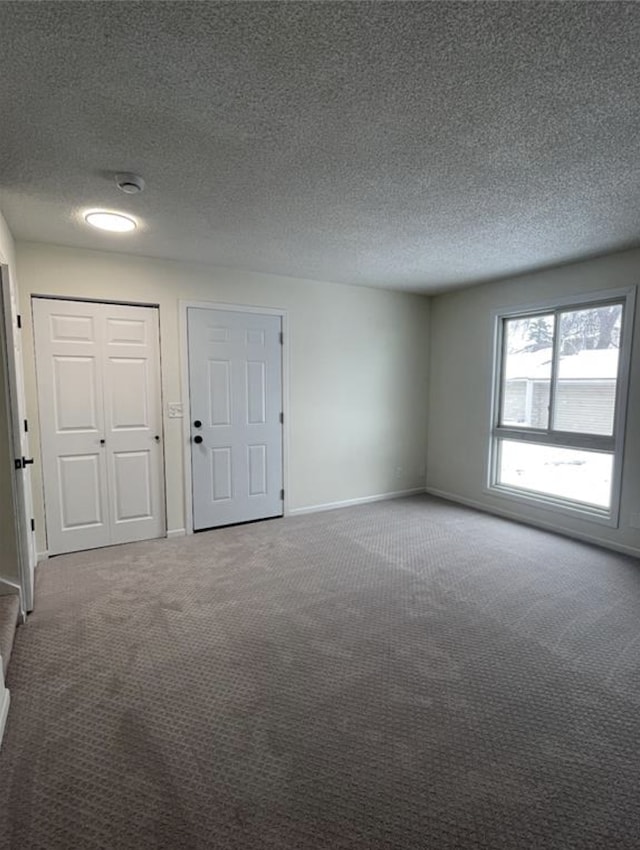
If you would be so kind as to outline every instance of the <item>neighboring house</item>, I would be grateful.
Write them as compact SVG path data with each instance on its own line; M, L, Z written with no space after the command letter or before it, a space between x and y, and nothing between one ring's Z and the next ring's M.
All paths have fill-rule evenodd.
M558 365L558 384L555 403L555 428L559 430L606 434L612 434L619 352L617 348L584 350L576 354L561 356ZM527 425L534 428L546 428L551 368L551 348L536 351L511 354L506 358L504 425Z

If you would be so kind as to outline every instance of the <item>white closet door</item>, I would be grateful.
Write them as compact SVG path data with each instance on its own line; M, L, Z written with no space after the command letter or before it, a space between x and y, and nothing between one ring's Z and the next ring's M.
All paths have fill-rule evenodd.
M105 445L100 442L104 439L103 371L104 332L101 313L102 304L34 299L33 306L44 488L49 554L56 554L108 545L111 541Z
M164 532L164 516L159 343L157 310L151 308L34 298L33 304L48 550L50 555L162 536Z
M162 423L161 412L158 313L157 309L102 304L105 333L105 363L104 378L105 400L105 429L108 483L111 505L111 543L120 543L162 536L164 529L162 475Z
M192 455L193 515L195 530L277 516L283 514L282 479L282 371L281 320L278 316L210 309L188 308L189 374Z

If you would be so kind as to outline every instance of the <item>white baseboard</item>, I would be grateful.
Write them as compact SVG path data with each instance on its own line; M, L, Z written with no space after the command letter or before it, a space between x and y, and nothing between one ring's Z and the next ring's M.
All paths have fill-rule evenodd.
M549 522L526 517L511 511L487 505L475 500L435 488L427 487L426 492L431 495L470 507L480 511L553 532L565 536L635 557L640 557L640 549L606 540L598 537L567 529Z
M3 684L0 684L0 746L1 746L2 741L10 704L10 695L9 690L5 688ZM2 682L2 677L0 672L0 683Z
M424 487L419 487L400 491L396 491L370 496L362 497L334 502L289 509L287 515L292 516L332 510L369 503L394 499L415 495L424 494L425 490Z
M49 559L49 555L47 550L43 552L37 552L36 555L36 566L40 561L44 561Z
M170 539L182 537L186 535L186 529L182 528L178 528L180 529L175 529L167 530L166 535L167 539Z

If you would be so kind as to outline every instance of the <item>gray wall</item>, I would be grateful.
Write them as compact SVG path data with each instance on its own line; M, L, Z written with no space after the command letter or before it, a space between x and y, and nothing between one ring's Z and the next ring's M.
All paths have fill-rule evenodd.
M178 335L178 299L188 298L288 308L291 322L291 506L296 508L416 487L423 479L426 446L428 488L484 507L640 553L640 531L629 524L640 511L640 360L634 348L620 523L618 530L510 501L484 491L489 435L493 329L491 310L533 304L559 296L573 296L635 284L640 278L640 251L631 251L509 280L483 285L432 298L229 271L206 267L36 244L18 246L21 297L26 327L24 339L28 414L36 422L35 371L28 302L31 293L160 302L164 401L181 399ZM184 525L182 446L179 420L165 420L169 529ZM41 488L35 480L36 526L43 529ZM13 253L9 235L2 222L0 252ZM31 451L38 455L37 433ZM46 545L40 534L39 550ZM429 406L427 447L427 394Z
M486 466L489 447L491 390L493 359L493 311L543 303L548 299L575 295L578 299L587 293L635 285L640 279L640 251L634 250L503 281L490 283L434 297L431 303L430 336L430 377L428 435L427 488L487 508L618 546L640 554L640 531L629 524L640 514L640 359L638 352L639 319L636 314L636 340L633 350L623 477L620 528L612 528L561 514L550 509L528 506L485 491Z
M422 487L425 477L428 358L428 298L421 296L362 287L328 284L189 264L31 243L17 245L20 298L23 308L24 347L27 412L30 421L38 422L37 397L29 300L33 293L160 304L160 312L168 529L177 530L185 527L183 441L181 420L166 418L166 402L187 400L181 388L181 355L179 343L179 299L282 308L288 311L290 364L289 479L285 484L289 493L289 508L296 509ZM39 463L34 469L34 506L39 552L45 551L42 494ZM38 433L36 428L31 435L31 452L39 457Z

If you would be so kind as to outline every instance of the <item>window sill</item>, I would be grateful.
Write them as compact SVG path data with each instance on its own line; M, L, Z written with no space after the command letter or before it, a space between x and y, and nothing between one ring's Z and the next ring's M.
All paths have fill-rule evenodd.
M618 527L618 517L613 509L606 509L570 501L530 491L498 484L493 484L484 489L487 494L518 503L523 506L529 506L548 511L554 514L559 514L614 528Z

